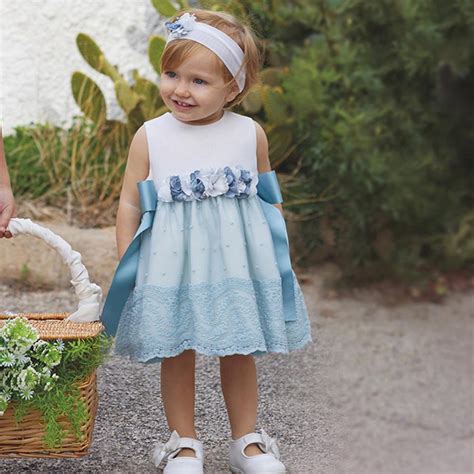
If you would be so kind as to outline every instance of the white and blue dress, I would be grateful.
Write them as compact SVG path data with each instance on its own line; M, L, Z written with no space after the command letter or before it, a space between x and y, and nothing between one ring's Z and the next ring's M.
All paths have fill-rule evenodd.
M136 260L132 277L133 287L127 295L117 286L112 297L110 290L102 319L109 333L115 334L115 353L140 362L161 362L164 358L175 356L188 349L210 356L222 356L234 354L251 354L258 356L272 352L287 353L312 342L311 328L302 292L290 264L289 270L291 291L284 302L281 262L285 256L279 251L265 212L262 199L257 194L259 178L256 153L256 129L253 119L227 110L219 121L203 125L193 125L180 121L169 112L145 123L150 165L150 172L146 182L153 195L147 197L153 208L148 227L137 239ZM112 298L124 299L124 304L114 312ZM278 214L271 219L284 222L279 210L271 206ZM129 263L120 262L129 268Z

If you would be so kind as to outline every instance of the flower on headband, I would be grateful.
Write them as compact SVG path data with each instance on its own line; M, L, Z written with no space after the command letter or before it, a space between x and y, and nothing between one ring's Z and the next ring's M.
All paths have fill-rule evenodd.
M169 31L169 36L173 38L181 38L185 36L194 28L196 17L194 14L185 13L179 17L173 22L166 22L165 25Z

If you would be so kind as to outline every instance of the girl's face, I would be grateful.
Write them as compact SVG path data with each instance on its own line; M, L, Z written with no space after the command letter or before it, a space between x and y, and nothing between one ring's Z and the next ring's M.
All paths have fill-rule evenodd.
M216 67L218 60L214 53L203 46L194 54L186 59L176 68L163 71L160 77L160 94L165 104L177 119L192 124L206 124L219 120L222 116L222 111L227 102L232 100L239 92L236 84L231 85L224 88L224 79Z

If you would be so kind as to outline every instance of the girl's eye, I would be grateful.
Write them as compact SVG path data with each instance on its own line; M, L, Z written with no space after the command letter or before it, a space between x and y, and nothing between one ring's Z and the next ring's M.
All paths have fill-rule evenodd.
M165 74L166 75L171 78L175 78L176 77L176 73L172 71L166 71ZM202 85L206 84L206 81L202 80L203 79L196 78L195 81L201 81L196 84Z

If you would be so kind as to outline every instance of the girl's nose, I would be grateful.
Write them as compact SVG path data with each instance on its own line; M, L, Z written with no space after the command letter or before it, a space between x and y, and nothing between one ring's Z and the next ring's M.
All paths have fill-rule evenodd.
M184 81L180 81L177 85L175 91L176 95L183 96L188 96L189 94L188 88L185 82Z

